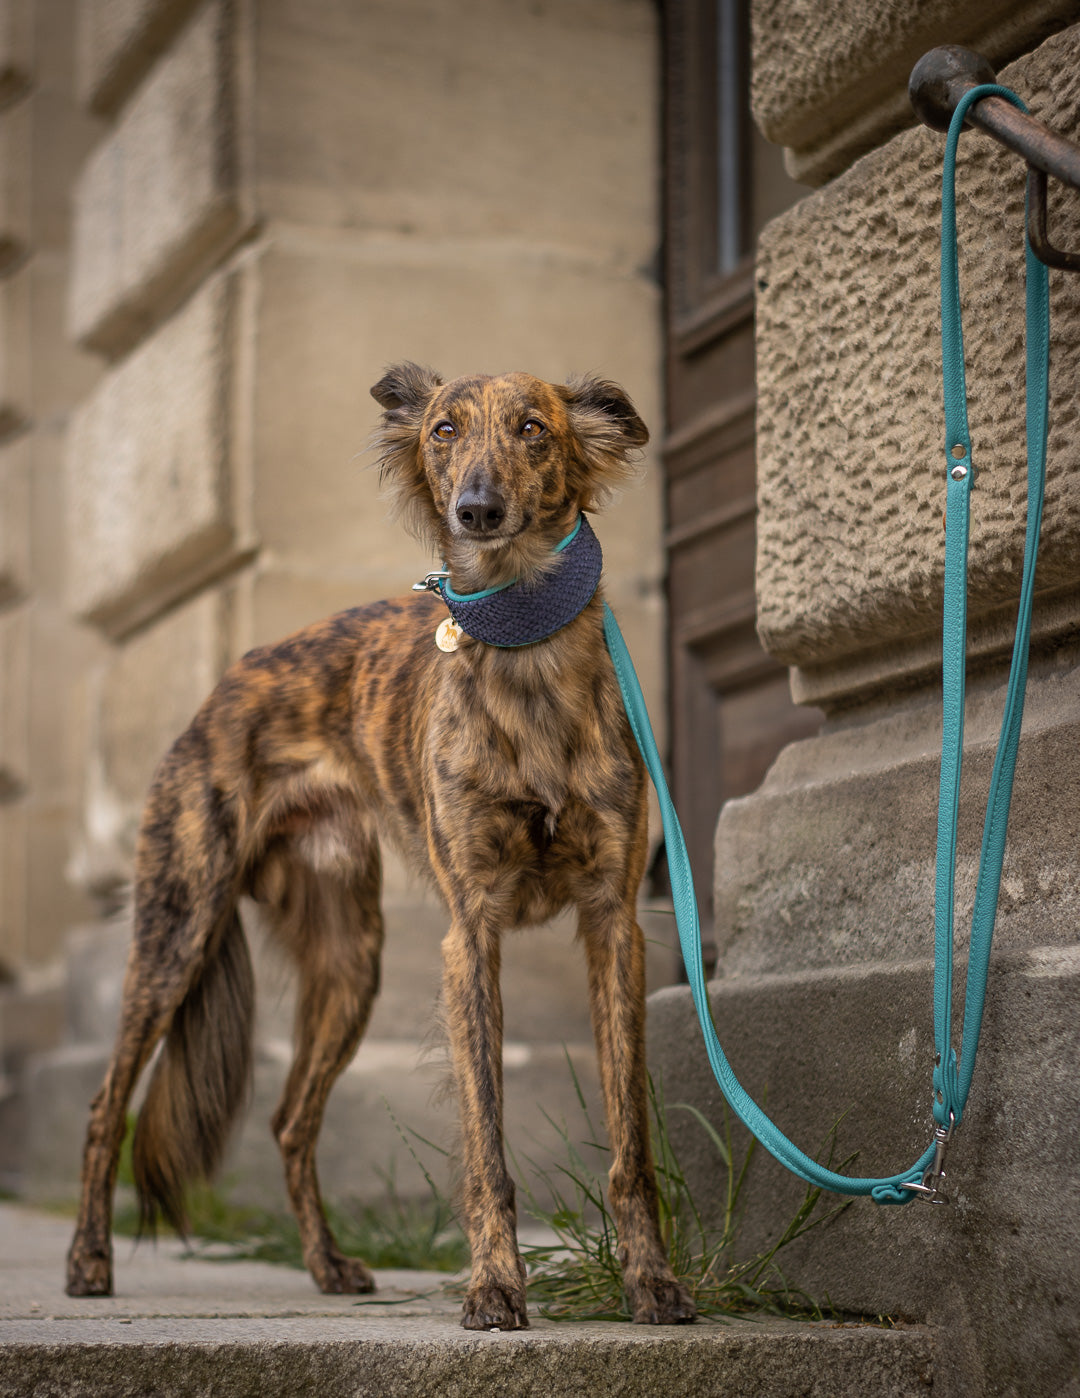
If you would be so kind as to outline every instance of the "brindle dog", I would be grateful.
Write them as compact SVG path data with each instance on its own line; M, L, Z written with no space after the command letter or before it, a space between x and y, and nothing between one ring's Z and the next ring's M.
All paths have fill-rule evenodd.
M99 1296L111 1292L110 1210L125 1113L137 1077L164 1035L134 1136L134 1168L145 1224L160 1215L183 1228L185 1184L214 1170L249 1083L253 1010L252 969L236 909L239 896L252 895L300 972L296 1056L273 1122L310 1272L324 1292L368 1292L374 1287L369 1268L339 1250L324 1217L315 1168L316 1140L330 1087L358 1047L377 991L382 938L379 837L389 839L434 880L451 916L443 947L445 1008L463 1125L463 1214L473 1260L462 1323L471 1329L527 1327L524 1269L515 1239L515 1192L504 1157L500 945L505 930L542 922L569 904L577 908L612 1154L609 1189L633 1319L660 1324L692 1321L694 1304L672 1273L660 1235L646 1105L643 938L634 909L646 859L646 783L602 633L600 592L576 619L539 644L503 650L466 639L452 655L437 650L433 636L446 608L431 594L352 609L246 655L228 671L155 774L137 841L134 934L115 1053L91 1112L84 1157L81 1209L68 1263L68 1293ZM390 369L371 391L384 410L376 440L380 466L406 513L445 559L455 592L472 592L550 568L553 547L629 473L628 459L649 434L618 386L588 376L559 387L522 373L443 381L409 362Z

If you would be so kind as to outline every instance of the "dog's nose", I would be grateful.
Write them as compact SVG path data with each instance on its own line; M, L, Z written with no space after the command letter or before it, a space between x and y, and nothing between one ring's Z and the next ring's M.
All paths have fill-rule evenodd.
M492 487L466 489L459 498L456 507L456 515L461 525L467 530L473 532L486 532L496 530L505 517L505 502L502 496Z

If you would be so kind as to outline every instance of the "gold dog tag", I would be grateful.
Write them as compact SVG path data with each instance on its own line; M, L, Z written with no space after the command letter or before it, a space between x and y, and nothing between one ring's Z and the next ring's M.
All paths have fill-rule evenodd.
M462 631L452 618L448 617L440 623L435 634L436 644L441 651L449 653L455 652L459 647Z

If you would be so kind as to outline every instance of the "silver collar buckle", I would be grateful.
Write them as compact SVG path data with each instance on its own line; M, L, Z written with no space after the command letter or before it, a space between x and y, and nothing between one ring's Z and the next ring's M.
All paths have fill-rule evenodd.
M448 570L441 570L427 573L424 579L413 584L411 590L416 593L431 592L439 592L441 582L449 578L450 574Z

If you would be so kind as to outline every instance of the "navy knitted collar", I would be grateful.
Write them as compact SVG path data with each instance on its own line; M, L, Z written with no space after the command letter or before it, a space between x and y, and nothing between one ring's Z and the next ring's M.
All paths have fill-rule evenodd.
M561 557L557 566L530 583L514 580L500 586L468 594L458 594L451 588L447 572L429 574L423 583L416 584L414 590L438 592L446 604L454 622L471 638L497 647L515 647L537 643L561 629L582 612L594 595L603 569L601 546L583 513L572 530L553 550Z

